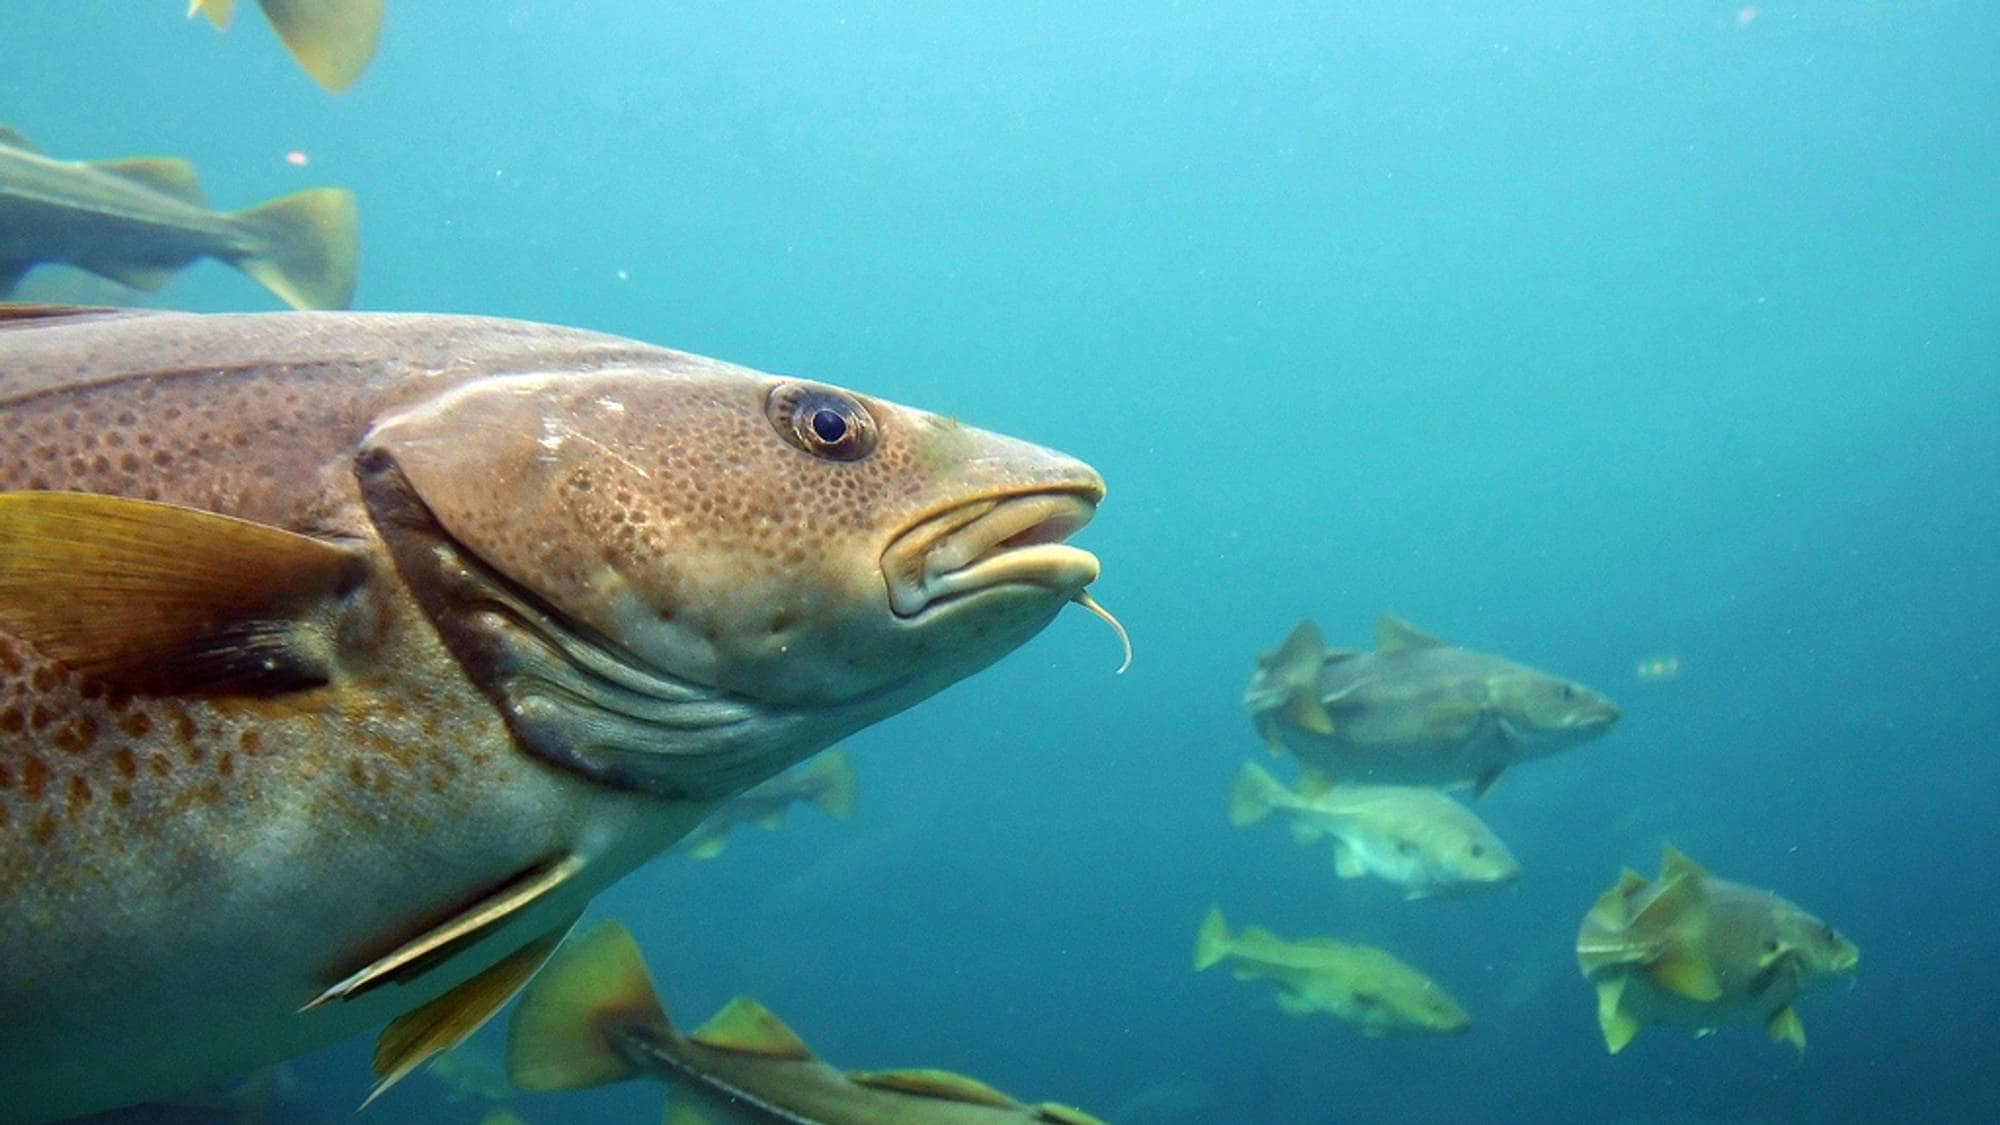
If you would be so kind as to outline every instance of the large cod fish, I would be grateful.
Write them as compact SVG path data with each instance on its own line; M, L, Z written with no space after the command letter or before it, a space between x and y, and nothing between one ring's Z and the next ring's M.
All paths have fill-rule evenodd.
M215 316L16 309L0 315L0 950L0 1121L40 1121L189 1090L388 1021L374 1065L384 1085L467 1034L519 988L592 896L759 780L989 664L1038 632L1099 573L1094 556L1060 542L1091 518L1103 483L1080 461L874 398L603 335L535 324L451 316L311 313Z
M747 997L737 997L700 1028L683 1034L668 1019L633 939L620 923L606 920L564 944L526 990L510 1022L507 1067L512 1084L529 1091L567 1090L645 1076L661 1081L672 1092L665 1125L1105 1125L1098 1118L1058 1103L1024 1104L975 1079L935 1069L843 1073L818 1058L775 1014Z
M1264 654L1246 689L1242 705L1273 753L1289 748L1313 783L1354 780L1382 784L1442 786L1469 780L1481 796L1509 765L1554 752L1605 732L1620 716L1613 702L1580 684L1492 655L1451 646L1387 613L1377 621L1375 651L1328 650L1314 622L1303 620L1277 652Z

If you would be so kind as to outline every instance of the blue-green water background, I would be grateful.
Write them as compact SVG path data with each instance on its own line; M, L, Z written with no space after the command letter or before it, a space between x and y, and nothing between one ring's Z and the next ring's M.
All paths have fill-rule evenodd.
M1963 1120L2000 1118L1997 627L2000 622L2000 203L2000 13L1978 3L1723 4L883 3L391 3L379 57L351 94L329 97L297 72L251 4L221 36L168 0L8 0L0 14L0 117L60 156L186 155L224 207L323 182L354 189L365 224L361 307L503 314L598 328L868 390L1083 455L1108 478L1111 496L1082 538L1106 563L1097 594L1130 626L1139 658L1122 678L1104 628L1074 610L1003 664L852 740L864 794L849 825L798 811L782 833L739 835L719 861L659 860L599 900L637 929L673 1010L691 1023L737 991L762 997L828 1058L851 1066L942 1065L1129 1122L1540 1120ZM1389 607L1448 637L1569 674L1613 694L1626 716L1609 738L1509 774L1479 807L1528 868L1517 888L1467 901L1406 904L1381 885L1336 884L1322 854L1223 821L1223 792L1257 743L1236 704L1252 658L1307 613L1350 645ZM1607 1058L1570 947L1579 915L1625 863L1649 870L1666 838L1725 875L1777 889L1841 927L1864 952L1856 984L1807 1000L1805 1057L1747 1027L1698 1041L1664 1028ZM1471 1033L1445 1040L1374 1040L1277 1012L1266 988L1188 971L1193 927L1212 900L1241 920L1383 944L1435 975L1475 1014ZM363 1043L308 1061L287 1115L343 1121L366 1087ZM638 1086L514 1102L535 1124L657 1119L658 1092ZM272 307L267 295L221 266L201 265L157 299L186 308ZM376 1120L475 1121L483 1109L419 1077L368 1112ZM1671 652L1685 662L1677 680L1638 682L1634 660Z

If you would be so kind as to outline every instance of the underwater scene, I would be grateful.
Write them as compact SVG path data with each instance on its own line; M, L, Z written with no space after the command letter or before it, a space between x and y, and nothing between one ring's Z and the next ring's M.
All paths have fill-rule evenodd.
M2000 1121L2000 881L2000 68L2000 13L1981 3L788 3L492 0L9 0L0 9L0 624L0 1121L1276 1125L1315 1122Z

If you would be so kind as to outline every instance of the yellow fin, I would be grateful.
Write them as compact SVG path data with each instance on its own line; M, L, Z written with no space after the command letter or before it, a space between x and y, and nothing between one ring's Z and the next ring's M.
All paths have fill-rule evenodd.
M226 30L233 17L235 0L190 0L187 18L193 19L197 14L207 17L213 26L220 30Z
M1620 1002L1627 977L1622 975L1599 981L1597 986L1598 1006L1598 1018L1608 1053L1616 1055L1636 1036L1641 1026L1638 1019L1622 1009Z
M774 1014L753 999L739 996L733 999L688 1037L692 1041L716 1050L774 1059L804 1060L813 1057L807 1045Z
M1294 691L1283 709L1285 718L1299 728L1324 736L1332 736L1336 729L1333 719L1310 687Z
M1000 1108L1017 1108L1019 1103L993 1087L975 1079L940 1069L907 1069L901 1070L850 1073L847 1077L858 1085L918 1096Z
M1670 844L1664 844L1662 850L1660 878L1663 882L1676 876L1687 875L1698 879L1709 877L1709 872Z
M806 767L807 776L818 787L812 798L813 803L833 819L845 821L852 817L856 808L858 796L858 777L849 757L842 749L834 748L823 752Z
M1203 971L1215 965L1230 953L1231 944L1224 917L1218 905L1212 905L1202 922L1198 931L1193 960L1194 971Z
M319 85L332 92L342 92L356 81L373 56L379 36L383 12L383 0L259 0L266 16L296 61Z
M509 1081L519 1090L552 1091L599 1085L629 1077L635 1072L607 1031L657 1038L669 1037L672 1030L630 931L616 920L606 920L564 943L524 991L509 1026L506 1064Z
M1443 641L1419 629L1395 615L1384 613L1378 619L1376 625L1376 651L1383 653L1403 652L1421 649L1447 647Z
M339 599L360 584L366 571L362 557L348 549L274 527L174 505L70 492L0 492L0 625L77 672L139 691L222 690L271 693L328 682L333 644L331 616Z
M194 206L206 207L207 202L193 165L184 159L166 157L151 157L89 162L86 166L97 171L109 174Z
M1690 1000L1707 1003L1721 998L1722 990L1712 967L1704 957L1675 947L1664 951L1644 968L1651 979L1665 989Z
M228 216L250 239L251 251L233 261L235 265L292 307L302 309L346 309L352 302L358 268L358 223L353 195L342 188L318 188L295 193Z
M1057 1103L1043 1102L1032 1107L1038 1120L1054 1125L1108 1125L1104 1121L1077 1108Z
M1772 1014L1766 1024L1767 1033L1772 1041L1791 1041L1802 1055L1806 1045L1806 1037L1802 1023L1793 1007L1786 1005Z
M386 983L415 976L483 937L507 919L567 881L585 866L582 858L573 855L521 873L486 898L406 942L320 993L301 1007L303 1012L333 1000L347 1000Z
M686 848L686 854L695 859L712 859L723 853L726 847L726 833L716 832L702 837L699 841Z
M390 1022L377 1039L372 1068L378 1081L362 1104L363 1108L428 1059L465 1041L514 996L549 956L574 924L573 918L442 995Z
M1307 800L1316 798L1334 789L1337 785L1334 779L1319 771L1306 766L1300 770L1296 791L1297 795Z
M1231 825L1238 828L1250 826L1266 819L1286 795L1283 785L1255 762L1245 762L1238 772L1230 790L1228 802L1228 818Z

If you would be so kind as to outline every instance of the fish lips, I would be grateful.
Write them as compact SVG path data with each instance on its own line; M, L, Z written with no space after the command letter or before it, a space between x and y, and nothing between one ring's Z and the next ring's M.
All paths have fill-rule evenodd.
M1043 591L1056 605L1076 595L1099 575L1097 557L1064 541L1090 521L1102 496L1101 488L1075 487L977 499L920 520L896 535L880 556L890 607L897 618L910 621L983 600L993 594Z

